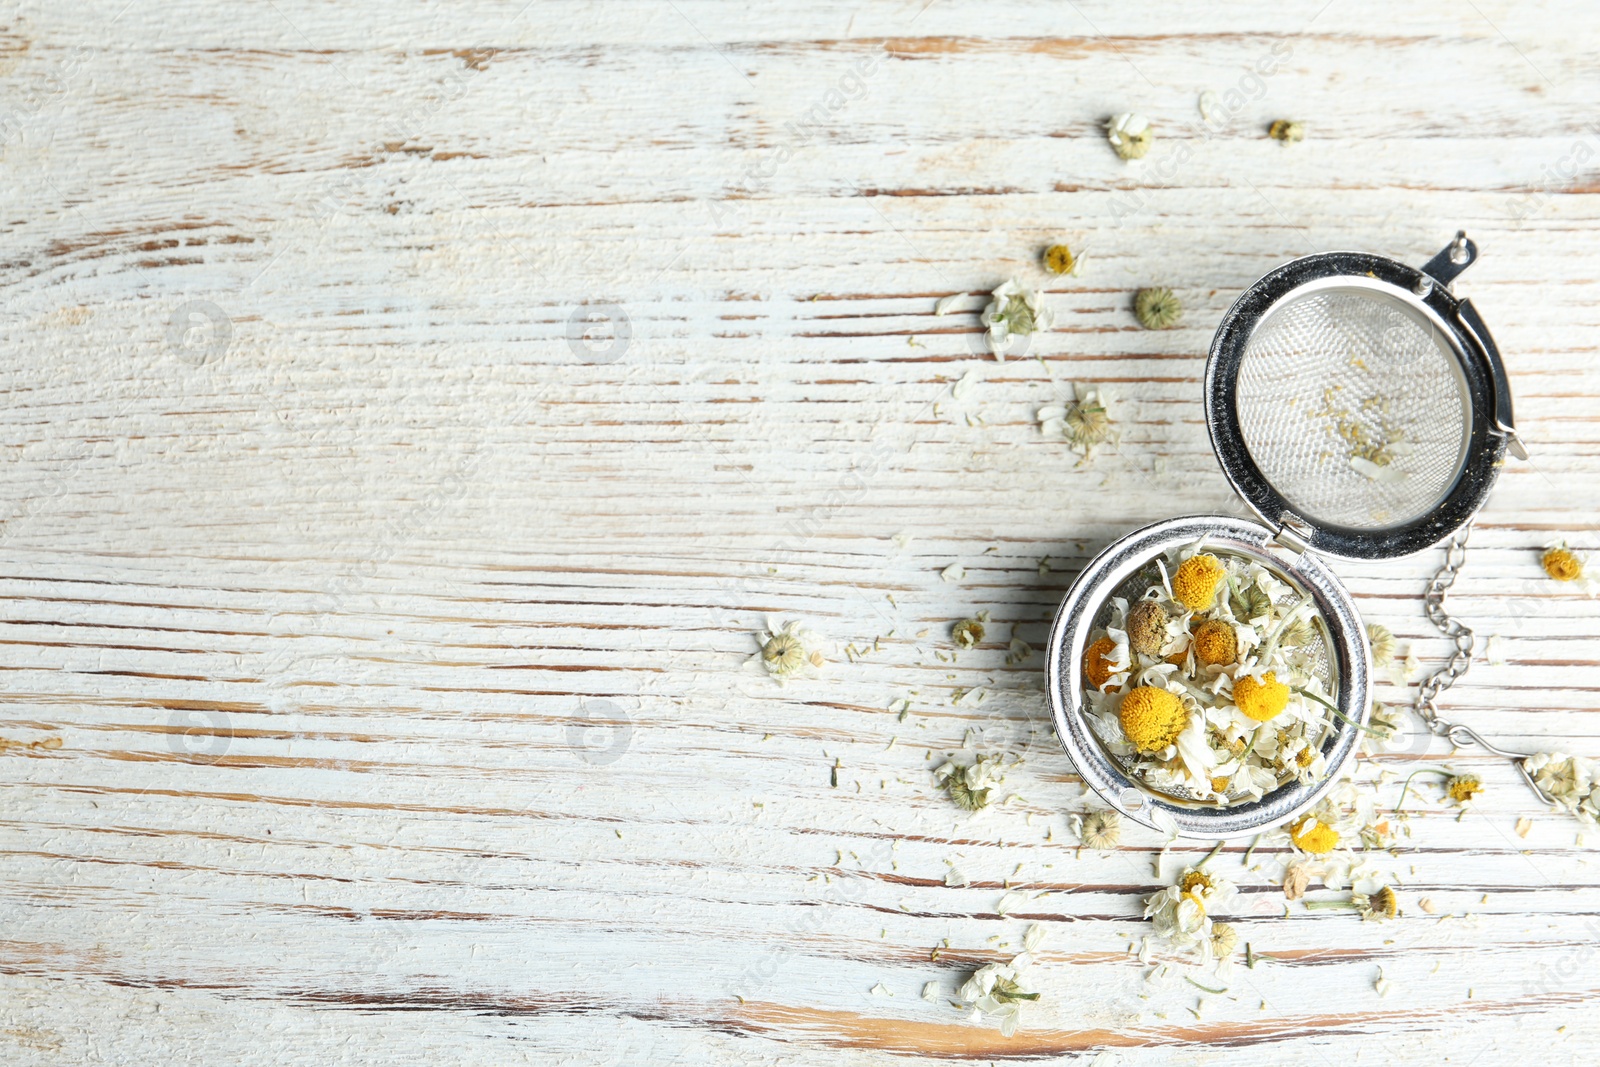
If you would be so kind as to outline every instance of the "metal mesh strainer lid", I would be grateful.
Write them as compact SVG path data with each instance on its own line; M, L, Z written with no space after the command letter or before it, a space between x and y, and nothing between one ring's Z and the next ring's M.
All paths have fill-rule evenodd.
M1489 333L1469 301L1455 299L1446 286L1477 256L1475 244L1462 235L1420 270L1368 253L1331 252L1300 258L1266 275L1244 293L1224 317L1213 341L1206 377L1206 415L1214 447L1225 473L1239 494L1286 543L1345 558L1372 559L1406 555L1432 546L1467 523L1485 499L1508 447L1520 456L1504 369Z

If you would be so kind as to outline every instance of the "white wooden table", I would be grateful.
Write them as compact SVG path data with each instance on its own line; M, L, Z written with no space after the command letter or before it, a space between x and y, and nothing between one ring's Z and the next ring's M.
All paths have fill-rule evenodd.
M1 466L0 1059L9 1064L868 1063L1032 1057L1128 1064L1569 1063L1599 1051L1600 870L1575 821L1543 810L1501 761L1436 748L1363 765L1363 777L1438 765L1481 772L1489 790L1463 819L1427 786L1393 870L1406 914L1390 925L1283 905L1280 850L1231 846L1215 863L1241 881L1243 939L1271 957L1215 995L1138 963L1141 901L1201 850L1176 849L1157 878L1158 836L1130 830L1118 850L1078 853L1066 817L1087 802L1044 717L1040 656L1007 664L1010 636L1041 646L1055 606L1086 558L1130 527L1177 513L1238 510L1206 444L1200 381L1211 330L1239 289L1288 257L1347 246L1419 263L1464 227L1484 252L1462 281L1506 351L1531 464L1509 464L1479 522L1455 609L1497 648L1447 698L1451 712L1508 745L1600 754L1600 602L1542 578L1537 549L1555 538L1600 548L1600 199L1592 5L1294 0L1211 5L877 0L780 6L709 0L427 4L28 2L0 13L0 298L5 344ZM947 1004L974 966L1011 955L1029 921L1050 931L1034 977L1044 995L1009 1041ZM1342 570L1365 612L1433 664L1444 651L1419 610L1433 554ZM1104 383L1122 396L1123 443L1084 469L1034 419L1075 382ZM982 354L980 295L1012 274L1048 287L1060 326L1003 365ZM1028 760L1008 778L1009 803L968 817L936 789L928 767L967 732ZM781 688L745 663L766 617L808 620L836 649L826 671ZM1128 312L1133 289L1172 285L1189 307L1182 329L1147 333ZM1120 162L1102 140L1107 115L1147 113L1159 140L1142 164ZM949 663L948 623L982 609L993 613L989 640ZM1090 252L1079 278L1045 279L1036 252L1058 238ZM1288 148L1263 136L1280 116L1306 122L1307 141ZM1008 919L995 914L1007 882L1037 897ZM1211 129L1196 110L1207 89L1225 112ZM935 319L934 299L961 291L960 312Z

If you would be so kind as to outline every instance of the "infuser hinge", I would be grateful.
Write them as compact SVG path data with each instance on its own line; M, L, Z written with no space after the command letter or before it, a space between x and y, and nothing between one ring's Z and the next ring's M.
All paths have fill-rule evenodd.
M1462 231L1458 231L1455 239L1422 267L1421 272L1444 286L1448 289L1456 277L1472 265L1478 254L1477 245ZM1426 295L1426 287L1422 286L1419 279L1418 295Z
M1298 516L1285 512L1280 518L1280 524L1272 539L1272 543L1288 549L1298 555L1303 554L1310 549L1310 539L1313 534L1313 528Z

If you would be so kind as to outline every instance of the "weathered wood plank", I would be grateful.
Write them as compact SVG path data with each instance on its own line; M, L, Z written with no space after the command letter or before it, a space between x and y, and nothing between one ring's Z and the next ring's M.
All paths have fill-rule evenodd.
M1509 745L1600 754L1600 601L1543 578L1537 550L1556 538L1600 546L1600 425L1592 15L1580 5L1303 3L1173 6L819 2L783 12L717 0L171 8L120 1L79 9L23 3L0 16L0 397L0 1045L7 1063L864 1063L1033 1057L1153 1063L1452 1062L1487 1048L1592 1059L1600 877L1577 822L1543 811L1502 760L1417 746L1362 765L1388 805L1418 767L1472 769L1489 789L1460 819L1421 778L1397 853L1377 863L1400 884L1406 914L1388 925L1283 904L1281 848L1229 845L1217 862L1242 885L1236 925L1265 961L1223 978L1178 968L1163 983L1137 960L1143 898L1203 853L1131 831L1116 850L1078 849L1066 816L1087 802L1044 717L1039 656L1008 663L1011 636L1042 646L1056 603L1094 552L1131 527L1184 512L1240 512L1210 452L1199 394L1210 333L1241 287L1293 255L1352 246L1419 263L1464 227L1484 252L1460 286L1482 308L1509 360L1529 465L1509 464L1481 518L1452 607L1493 643L1447 700L1451 713ZM1012 1040L947 1004L973 967L1013 955L1029 921L1050 930L1035 971L1044 996ZM1431 665L1445 653L1417 599L1434 557L1340 568L1361 607ZM1078 380L1115 389L1124 438L1087 468L1037 431L1036 412ZM1021 359L989 360L976 317L988 289L1012 274L1044 283L1060 323ZM999 810L958 813L927 769L968 734L1025 757ZM778 687L745 663L766 617L808 619L835 648L822 676ZM1133 166L1106 149L1100 124L1128 108L1154 118L1158 147ZM1171 284L1189 308L1181 329L1142 332L1129 314L1133 289ZM1046 280L1035 256L1058 238L1090 253L1081 277ZM948 624L979 609L993 613L987 641L953 657ZM1262 136L1268 121L1304 119L1311 136L1289 149ZM578 341L597 304L629 338ZM1224 119L1202 123L1200 91L1217 93ZM1001 917L1009 888L1038 896Z

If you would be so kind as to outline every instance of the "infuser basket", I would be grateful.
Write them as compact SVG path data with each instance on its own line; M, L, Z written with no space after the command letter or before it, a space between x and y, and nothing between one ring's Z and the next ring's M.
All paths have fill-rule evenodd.
M1451 538L1454 561L1474 515L1487 497L1507 452L1527 458L1515 432L1507 377L1492 338L1470 301L1455 299L1448 286L1477 257L1476 245L1462 234L1419 270L1371 253L1329 252L1300 258L1271 271L1244 292L1221 320L1208 356L1204 401L1209 434L1224 474L1262 524L1218 516L1193 516L1154 524L1118 540L1087 565L1062 602L1049 639L1047 685L1057 734L1090 790L1132 820L1188 838L1213 839L1251 834L1287 822L1311 808L1346 773L1368 719L1371 664L1364 628L1351 595L1320 557L1384 559L1410 555ZM1291 779L1254 800L1151 787L1131 775L1089 726L1084 665L1089 636L1105 620L1109 603L1137 588L1158 556L1196 542L1266 568L1298 598L1310 598L1318 618L1314 675L1332 698L1329 719L1317 743L1327 772L1310 784ZM1470 661L1471 633L1441 610L1445 583L1429 596L1429 615L1457 642L1457 660L1425 684L1416 708L1429 728L1458 744L1483 741L1473 731L1439 721L1432 700Z

